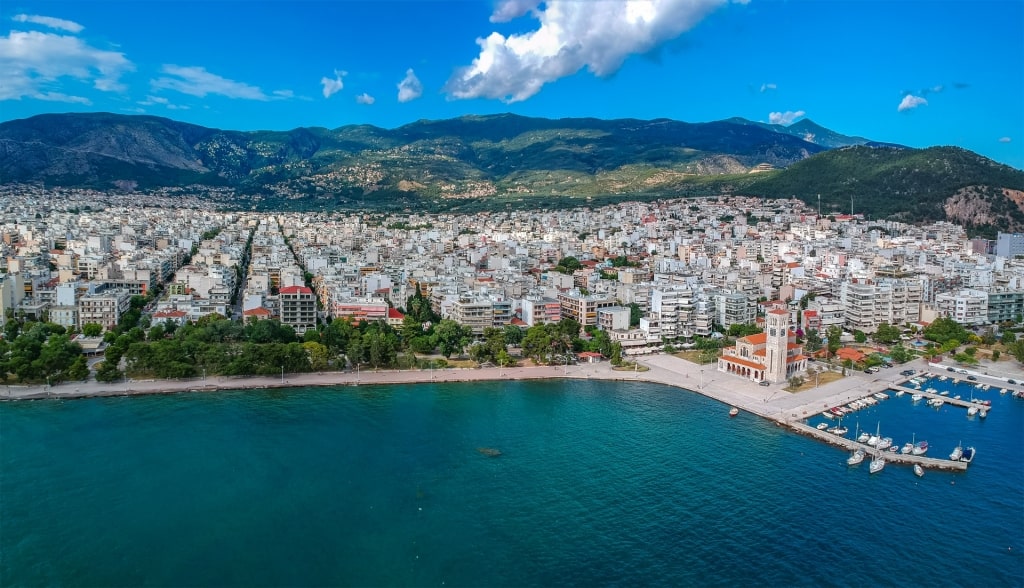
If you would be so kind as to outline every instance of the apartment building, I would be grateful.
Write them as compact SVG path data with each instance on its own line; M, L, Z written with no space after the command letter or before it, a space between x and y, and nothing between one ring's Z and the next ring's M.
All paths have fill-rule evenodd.
M80 330L84 324L99 324L106 330L110 330L116 327L122 315L130 309L131 294L126 290L108 290L102 293L87 294L79 298L77 303L78 311L78 329Z
M935 306L938 314L952 319L964 326L976 326L986 324L989 316L988 307L989 296L987 292L977 290L965 289L957 292L940 294L936 296Z
M281 323L293 327L298 335L304 334L307 330L315 330L317 323L317 314L316 299L311 289L304 286L290 286L280 289L278 297L279 319Z
M576 290L559 293L558 300L561 307L561 317L570 318L577 321L584 327L597 324L597 311L602 308L615 306L616 302L611 299L599 296L585 295Z

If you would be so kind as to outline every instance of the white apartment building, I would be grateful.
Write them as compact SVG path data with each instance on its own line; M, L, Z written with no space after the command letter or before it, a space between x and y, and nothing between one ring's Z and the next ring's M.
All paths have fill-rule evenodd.
M988 324L988 305L989 295L985 291L965 289L952 293L943 293L936 296L935 306L938 314L954 320L962 325L969 326Z

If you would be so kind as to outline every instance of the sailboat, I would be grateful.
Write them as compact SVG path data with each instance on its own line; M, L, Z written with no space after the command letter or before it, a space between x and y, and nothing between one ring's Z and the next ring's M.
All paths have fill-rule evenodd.
M912 442L907 442L909 443L904 444L900 451L903 454L908 454L912 453L915 443L916 437L916 433L912 435Z
M847 460L847 464L851 466L858 465L864 460L865 454L864 450L862 448L858 448L853 452Z
M872 474L879 472L885 467L885 460L883 459L881 450L876 452L869 465L869 473ZM875 439L879 439L880 429L880 424L879 426L879 430L876 430Z

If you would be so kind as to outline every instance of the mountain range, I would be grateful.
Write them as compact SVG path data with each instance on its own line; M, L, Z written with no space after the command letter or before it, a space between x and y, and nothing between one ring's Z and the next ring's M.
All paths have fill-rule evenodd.
M957 147L914 149L838 133L806 119L787 126L736 119L692 124L668 119L543 119L508 114L419 121L393 129L358 124L332 129L313 127L281 131L237 131L209 128L158 117L101 113L46 114L0 123L0 182L103 189L137 189L197 185L229 187L258 205L292 208L395 207L432 210L507 207L547 207L617 200L731 193L770 197L796 197L815 204L820 193L824 210L846 212L852 195L858 212L910 221L947 219L970 224L976 232L1024 229L1024 173Z

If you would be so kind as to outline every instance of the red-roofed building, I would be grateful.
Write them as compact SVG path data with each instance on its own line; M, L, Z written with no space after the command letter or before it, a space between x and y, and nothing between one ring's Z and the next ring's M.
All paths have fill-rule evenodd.
M795 374L806 370L807 359L803 354L802 345L796 343L796 334L789 326L789 312L781 308L767 312L765 319L765 332L740 338L732 349L725 349L718 362L718 371L738 375L754 381L783 382Z
M257 307L243 311L243 318L244 322L259 320L264 320L272 318L273 314L270 310L263 307Z
M302 335L308 330L316 329L317 317L316 300L312 290L303 286L289 286L280 289L278 297L280 323L294 327L297 334Z
M387 311L387 315L386 322L391 326L396 328L401 327L405 317L406 316L393 307L389 307Z
M184 325L187 321L188 315L185 311L177 310L166 310L153 313L151 323L172 322L178 324L179 326Z

